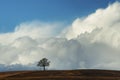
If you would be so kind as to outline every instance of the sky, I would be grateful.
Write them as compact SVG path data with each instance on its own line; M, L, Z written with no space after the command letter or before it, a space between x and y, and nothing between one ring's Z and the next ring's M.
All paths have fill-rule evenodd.
M49 67L47 69L61 70L76 69L99 69L116 70L120 70L120 41L120 1L118 0L16 0L9 0L11 1L4 0L0 0L0 71L21 70L36 70L40 69L36 66L39 60L45 57L46 58L51 62Z
M112 3L116 1L114 0L92 0L94 1L88 0L34 0L36 1L32 0L10 0L12 1L4 0L0 0L0 33L4 33L14 31L14 28L18 25L23 22L26 22L35 20L39 20L45 22L64 22L66 24L70 23L78 17L83 17L93 12L95 12L95 10L99 8L103 8L107 7L107 5Z

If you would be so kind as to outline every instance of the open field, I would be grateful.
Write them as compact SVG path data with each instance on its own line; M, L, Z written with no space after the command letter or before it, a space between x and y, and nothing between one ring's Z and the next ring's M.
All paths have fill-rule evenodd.
M104 70L52 70L48 71L21 71L5 72L1 72L0 75L0 80L120 80L120 71L116 71Z

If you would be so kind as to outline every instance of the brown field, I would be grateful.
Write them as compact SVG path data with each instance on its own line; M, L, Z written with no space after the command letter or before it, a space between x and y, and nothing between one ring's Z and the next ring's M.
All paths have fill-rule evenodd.
M120 80L120 71L103 70L51 70L49 71L19 71L5 72L1 72L0 75L0 80Z

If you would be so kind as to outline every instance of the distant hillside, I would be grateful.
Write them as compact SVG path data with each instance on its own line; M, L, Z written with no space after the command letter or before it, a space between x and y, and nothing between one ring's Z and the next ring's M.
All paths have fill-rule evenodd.
M49 71L23 71L7 72L1 72L0 75L0 80L120 80L120 71L116 71L104 70L53 70Z

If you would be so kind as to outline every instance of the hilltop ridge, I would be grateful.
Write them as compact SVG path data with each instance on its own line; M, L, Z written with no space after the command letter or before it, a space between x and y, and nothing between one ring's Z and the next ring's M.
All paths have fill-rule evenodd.
M48 71L17 71L5 72L1 72L0 75L0 80L120 80L120 71L108 70L50 70Z

